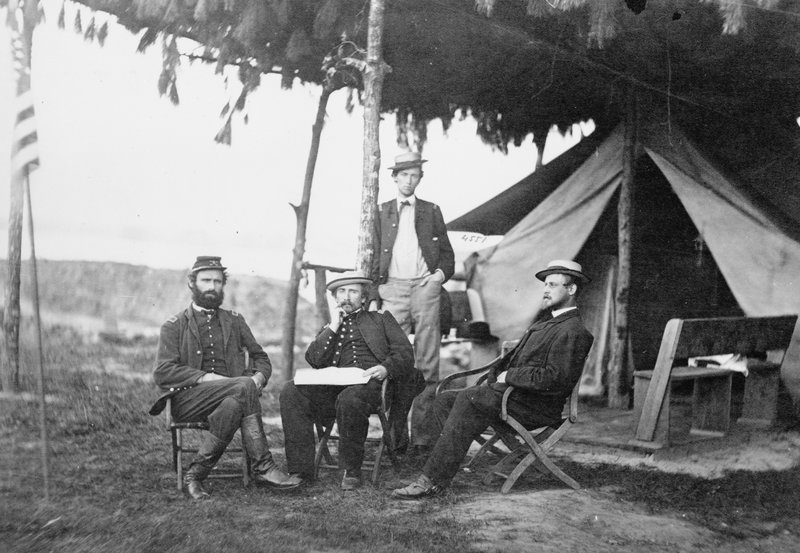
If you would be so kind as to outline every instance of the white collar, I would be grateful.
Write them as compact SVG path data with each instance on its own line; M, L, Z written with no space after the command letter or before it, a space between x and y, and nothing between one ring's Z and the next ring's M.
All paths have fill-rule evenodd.
M577 309L577 307L575 306L570 306L572 307L561 308L563 309L553 310L551 313L553 318L554 318L562 314L572 310Z

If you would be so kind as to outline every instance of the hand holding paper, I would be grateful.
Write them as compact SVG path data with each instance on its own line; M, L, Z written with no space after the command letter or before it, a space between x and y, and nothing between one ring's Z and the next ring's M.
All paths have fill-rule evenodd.
M377 365L364 371L365 375L370 379L375 379L379 381L383 381L388 375L388 370L382 365Z

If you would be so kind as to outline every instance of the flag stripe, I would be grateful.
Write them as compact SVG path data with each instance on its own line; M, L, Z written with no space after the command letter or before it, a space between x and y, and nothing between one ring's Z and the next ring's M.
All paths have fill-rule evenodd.
M19 172L29 172L39 166L38 149L38 138L34 107L34 99L30 87L30 42L32 35L32 29L24 33L20 32L20 18L23 26L27 23L24 16L19 18L18 4L11 2L9 6L9 25L11 32L11 40L13 64L17 79L17 96L15 102L16 117L12 137L12 153L11 160L12 170L15 174Z
M24 120L16 122L13 132L13 138L15 141L24 142L26 138L36 134L36 124L35 117L31 116Z
M25 169L29 171L39 167L38 152L38 145L35 141L34 143L19 148L12 158L12 169L15 171L21 171Z

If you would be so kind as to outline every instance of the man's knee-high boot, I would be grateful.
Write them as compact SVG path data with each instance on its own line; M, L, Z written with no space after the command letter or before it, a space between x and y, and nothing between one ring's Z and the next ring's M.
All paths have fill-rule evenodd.
M211 433L206 433L202 443L196 455L192 461L184 476L183 481L184 486L188 494L194 499L205 499L210 496L203 488L202 481L206 478L217 462L227 447L227 442L220 440Z
M262 484L281 489L287 489L297 487L301 482L299 478L291 477L280 469L274 461L271 454L263 428L262 420L260 414L252 414L243 418L241 424L241 432L245 450L251 461L254 481L258 484Z

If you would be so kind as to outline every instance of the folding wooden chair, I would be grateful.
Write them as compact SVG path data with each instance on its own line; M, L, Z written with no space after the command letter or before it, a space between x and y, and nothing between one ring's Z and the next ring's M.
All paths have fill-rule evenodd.
M500 461L493 466L485 479L485 484L490 484L496 475L506 479L501 488L501 493L508 493L515 483L531 464L541 472L553 475L574 489L579 489L579 484L556 466L547 454L577 420L578 412L578 393L580 381L573 389L567 401L568 413L557 428L547 427L527 429L507 412L507 402L514 388L510 385L504 392L501 407L501 418L504 424L491 427L491 434L479 436L476 440L481 445L478 451L464 465L470 467L487 452L491 452L501 457ZM436 390L436 395L459 390L450 388L456 379L480 375L474 385L480 385L488 376L488 368L497 358L485 366L452 374L441 381ZM510 351L518 341L507 341L503 343L501 357ZM498 442L502 442L509 451L505 451L497 447ZM516 465L511 464L518 461Z
M167 398L165 410L167 429L171 432L172 444L172 457L173 469L176 473L177 487L179 491L183 489L183 461L182 457L184 453L192 454L198 451L198 447L187 447L184 443L183 432L188 430L207 431L210 425L206 422L177 422L172 418L171 407L171 398ZM228 447L225 453L242 453L242 471L225 470L217 467L209 474L209 478L236 478L241 477L245 486L249 485L251 478L250 461L243 447Z
M557 428L548 426L528 429L507 412L507 402L514 388L510 386L505 391L502 399L501 418L513 431L514 436L521 439L522 443L517 442L516 446L496 464L491 469L485 480L486 485L492 482L494 475L506 478L501 488L501 493L508 493L526 469L532 465L543 474L551 474L575 490L581 486L557 466L547 454L567 432L577 420L578 410L578 394L580 382L577 382L568 399L568 414ZM472 459L472 462L481 455L499 439L504 438L507 444L509 433L506 429L495 429L495 434L485 443Z
M378 437L367 437L366 444L377 444L374 460L364 460L364 466L372 469L371 481L373 485L377 486L381 467L384 460L383 453L387 453L391 466L396 470L398 465L398 461L394 452L395 439L389 423L391 412L391 388L388 378L383 380L381 395L381 403L376 413L380 423L382 436ZM314 466L316 478L320 469L339 469L338 464L331 453L328 446L330 442L338 442L340 436L332 431L336 424L336 419L316 424L316 430L319 442L316 450Z

